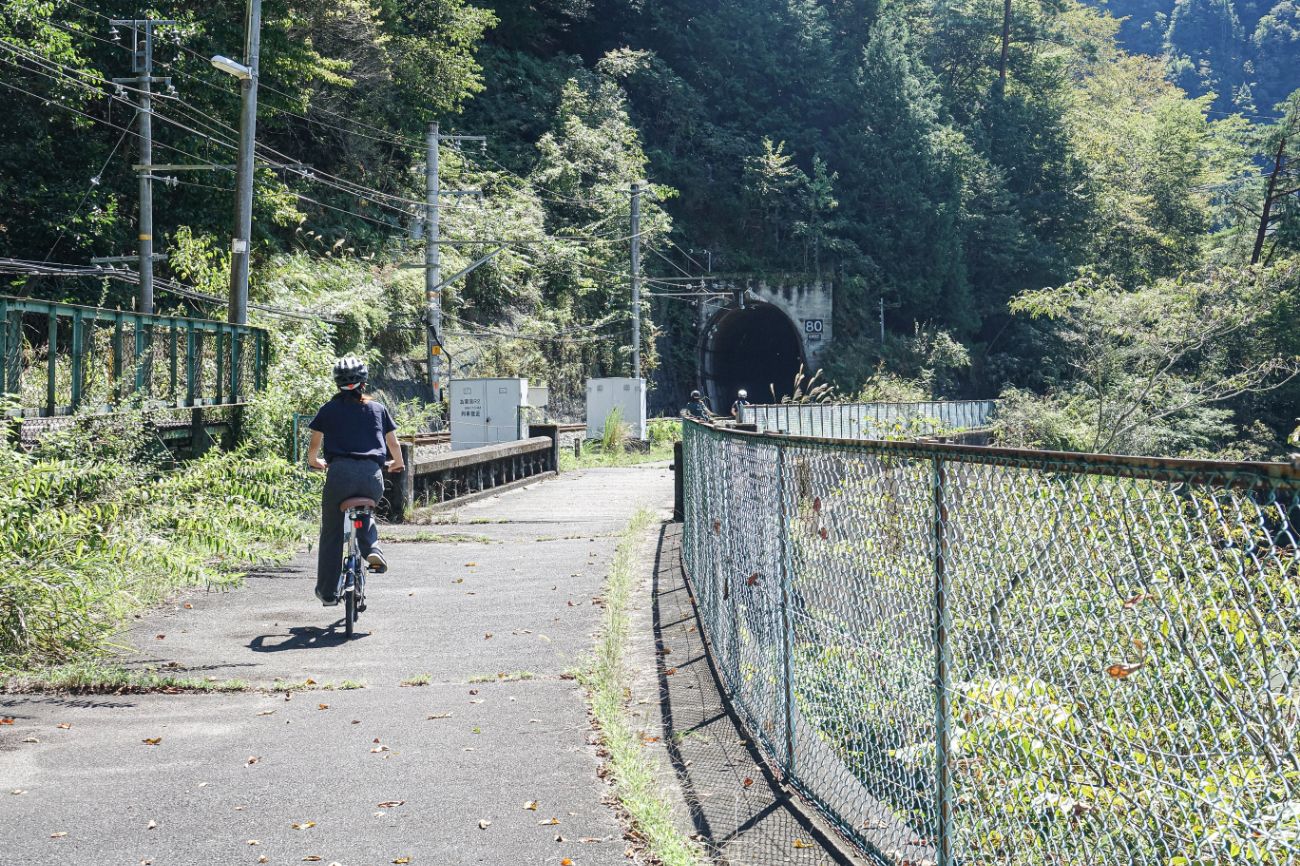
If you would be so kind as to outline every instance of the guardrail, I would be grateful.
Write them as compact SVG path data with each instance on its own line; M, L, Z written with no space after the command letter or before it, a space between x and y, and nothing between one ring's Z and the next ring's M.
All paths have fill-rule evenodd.
M127 400L138 400L153 408L234 405L243 402L249 389L258 390L265 384L268 348L266 333L262 329L207 320L148 315L5 296L0 296L0 395L18 403L7 415L23 417L49 417L85 411L108 412Z
M902 442L833 440L742 432L684 423L685 564L711 654L743 722L777 772L877 862L1020 866L1054 863L1293 865L1300 860L1300 473L1291 465L1135 458Z
M774 432L834 438L868 439L939 434L986 427L996 409L997 400L973 400L969 401L950 401L801 404L756 404L743 407L737 420L741 423L755 425L759 432Z
M543 434L519 441L443 453L422 461L415 461L415 445L402 443L403 457L407 470L392 479L389 517L394 523L408 520L416 507L471 497L558 472L558 436L553 425L534 425L530 431Z

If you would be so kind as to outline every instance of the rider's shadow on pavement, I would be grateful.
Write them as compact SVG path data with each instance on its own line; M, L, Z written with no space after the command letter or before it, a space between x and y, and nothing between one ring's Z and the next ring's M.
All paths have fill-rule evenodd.
M290 628L288 636L278 635L264 635L253 638L247 646L253 651L265 653L322 648L342 645L350 642L342 628L344 621L340 620L327 628L312 626L302 626ZM357 632L352 640L360 639L368 636L367 632Z

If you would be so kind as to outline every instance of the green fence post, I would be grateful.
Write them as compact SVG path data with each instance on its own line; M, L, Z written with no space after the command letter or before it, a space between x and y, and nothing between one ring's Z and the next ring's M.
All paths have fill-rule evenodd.
M56 310L52 306L48 312L47 361L46 407L47 416L53 417L56 413L57 405L56 401L57 343L58 315Z
M215 395L214 404L219 405L224 402L224 386L225 376L224 361L225 337L222 326L217 326L215 334L215 362L216 366L215 381Z
M195 405L196 396L196 338L194 325L191 321L186 323L186 405L191 407Z
M231 402L236 403L240 402L242 391L243 381L241 365L243 360L242 355L243 332L241 328L236 327L231 329L230 346L231 361L230 372L230 386Z
M147 365L146 360L146 326L142 316L136 315L132 317L134 326L134 354L133 358L134 372L134 382L133 395L138 395L145 387Z
M780 525L777 532L780 543L780 601L782 636L783 673L785 700L785 734L787 758L785 769L787 783L794 778L796 773L793 718L794 710L793 664L792 659L793 638L790 614L790 576L792 571L787 543L789 521L787 511L785 472L785 448L779 442L776 447L777 457L777 484L776 493L779 498Z
M8 304L5 299L0 298L0 397L6 396L9 392L8 370L9 336L9 313Z
M84 327L80 310L74 310L73 315L71 345L71 408L74 413L81 404L83 393L84 367Z
M935 649L935 776L936 866L952 866L951 851L951 799L949 723L950 712L949 691L948 642L949 621L947 605L948 581L946 562L947 557L946 524L948 516L945 498L946 471L943 459L937 455L932 459L934 574L934 621L933 634Z
M121 396L120 378L122 367L122 314L118 312L113 315L114 325L112 340L112 371L114 403L120 402Z
M169 326L169 342L168 351L169 373L168 403L176 404L178 380L177 348L178 337L176 323L173 319Z

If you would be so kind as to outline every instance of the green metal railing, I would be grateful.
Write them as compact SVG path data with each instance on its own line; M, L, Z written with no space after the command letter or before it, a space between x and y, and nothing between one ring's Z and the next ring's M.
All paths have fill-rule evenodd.
M0 296L0 397L17 408L8 410L10 415L47 417L85 411L109 411L131 401L152 407L189 407L235 405L265 385L268 347L266 332L259 328L206 320L151 315Z
M775 769L877 862L973 866L1115 863L1156 866L1299 863L1300 849L1300 473L1289 465L1162 460L897 442L826 440L684 425L685 563L708 645L738 713Z

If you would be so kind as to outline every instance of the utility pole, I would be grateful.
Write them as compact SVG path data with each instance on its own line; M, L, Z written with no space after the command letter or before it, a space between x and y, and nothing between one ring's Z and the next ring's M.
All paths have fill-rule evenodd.
M439 160L440 146L443 141L457 143L468 141L486 142L485 136L453 135L441 135L439 122L430 122L426 131L426 199L425 230L426 240L425 263L426 305L426 353L429 385L437 401L441 400L443 387L442 306L441 300L443 283L441 276L440 198L444 195L459 196L480 194L479 190L453 190L444 193L441 188Z
M879 300L879 316L880 338L881 350L882 358L884 353L885 339L884 303L883 294Z
M235 71L218 63L214 57L214 65L240 77L242 96L239 149L236 176L236 201L234 234L232 242L231 279L228 310L228 321L235 324L247 325L249 272L253 194L254 156L256 133L259 55L260 49L261 0L248 0L246 22L244 64Z
M153 78L153 42L155 27L177 25L176 21L149 19L115 19L110 21L111 27L130 27L132 35L132 71L136 77L112 79L115 84L132 84L137 91L138 101L139 145L140 163L136 166L139 186L138 265L140 279L137 300L137 312L148 315L154 314L153 272L152 151L152 86L155 82L170 84L170 78Z
M641 379L641 369L640 346L641 341L640 260L640 201L642 189L640 180L631 183L631 252L630 256L632 307L632 378Z
M435 401L441 401L442 375L441 341L442 329L440 246L439 198L440 194L439 160L440 142L440 128L438 122L430 122L426 134L426 210L425 225L426 241L425 264L426 303L427 307L426 340L429 385L433 392Z

